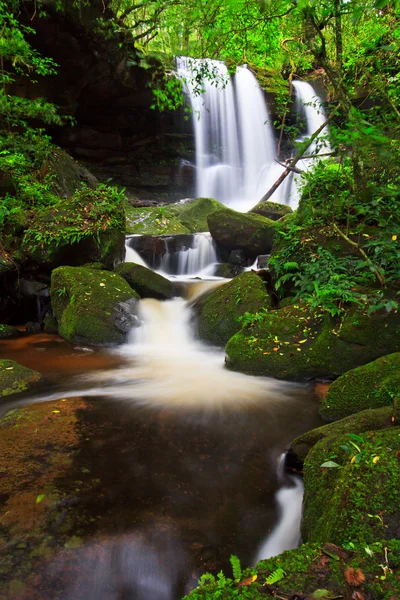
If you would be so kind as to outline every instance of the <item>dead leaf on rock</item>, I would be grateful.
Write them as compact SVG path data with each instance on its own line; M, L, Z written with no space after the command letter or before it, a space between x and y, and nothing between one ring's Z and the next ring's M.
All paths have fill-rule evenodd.
M254 576L249 577L242 581L238 583L239 588L240 587L243 586L247 586L254 582L257 578L257 575L252 575Z

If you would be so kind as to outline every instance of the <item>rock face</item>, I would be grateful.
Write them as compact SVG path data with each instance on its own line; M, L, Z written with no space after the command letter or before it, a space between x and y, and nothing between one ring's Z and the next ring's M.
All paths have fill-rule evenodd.
M126 334L136 321L132 308L139 296L122 277L115 273L76 267L59 267L53 271L51 279L51 299L53 311L58 323L58 331L61 336L69 341L96 346L119 344L125 340Z
M289 452L296 457L297 461L304 462L311 448L321 439L338 437L345 434L361 434L365 432L388 428L400 423L400 421L394 417L394 408L390 406L381 408L365 410L349 416L334 423L330 423L309 431L294 439L291 445Z
M349 370L374 360L379 357L397 350L400 330L399 315L381 312L369 316L360 310L352 310L345 314L341 322L332 320L328 316L312 315L307 307L298 304L286 306L280 309L265 313L264 318L241 330L230 339L226 347L227 363L230 368L244 372L292 380L302 380L318 377L337 377Z
M170 299L173 295L173 285L169 280L149 269L140 265L133 263L122 263L116 268L115 272L126 280L133 290L135 290L140 296L144 298L148 297L163 300Z
M350 540L354 543L372 544L377 540L400 538L400 464L398 457L400 446L400 426L392 428L363 434L356 442L358 449L352 446L347 435L324 439L318 442L308 455L304 470L305 490L302 529L302 537L305 542L328 542L341 545ZM325 468L320 465L330 460L334 461L339 467Z
M271 251L273 244L275 229L274 221L258 215L240 213L230 209L225 208L212 213L208 217L208 222L209 230L214 240L224 248L229 251L237 249L242 249L250 260L261 254L266 254Z
M239 275L206 296L202 297L197 303L198 319L198 332L201 339L217 345L224 345L233 334L241 329L242 325L240 318L247 313L255 314L269 306L270 302L263 280L254 273L248 272Z
M400 352L379 358L375 361L347 372L332 383L321 405L320 414L325 420L333 420L340 419L348 415L370 408L376 408L393 405L393 399L400 394Z
M257 214L268 218L275 221L278 220L284 216L293 212L293 211L289 206L281 204L268 201L266 201L259 204L252 208L249 212L251 214Z
M16 362L11 360L0 360L0 396L3 397L30 389L41 380L41 376L38 372L23 366Z

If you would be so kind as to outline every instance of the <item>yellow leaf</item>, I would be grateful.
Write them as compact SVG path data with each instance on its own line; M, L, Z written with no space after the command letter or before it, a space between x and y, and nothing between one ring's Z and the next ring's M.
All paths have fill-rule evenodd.
M249 577L242 581L238 583L238 586L245 586L249 585L254 582L257 579L257 575L252 575L254 576Z
M100 283L99 285L103 287L105 287L105 283Z
M279 351L279 347L274 347L273 350L274 351L276 352Z
M54 410L51 412L56 413L60 413L60 410Z
M375 456L373 459L373 464L375 464L380 460L380 456Z
M394 241L398 240L397 239L397 235L392 235L392 238L390 238Z
M308 340L306 339L302 339L304 340L301 340L300 339L299 344L302 344L306 342Z
M301 352L301 348L297 348L297 351Z
M351 460L351 463L354 464L356 458L354 455Z

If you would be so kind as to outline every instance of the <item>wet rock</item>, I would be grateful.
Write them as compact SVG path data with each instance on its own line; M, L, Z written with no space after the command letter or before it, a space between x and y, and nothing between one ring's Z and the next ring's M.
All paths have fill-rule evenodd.
M293 380L304 380L321 377L333 378L384 355L397 350L400 331L399 315L383 312L369 315L361 309L351 310L339 321L322 314L313 314L307 306L297 303L267 313L255 323L235 334L228 342L226 348L228 366L233 369L248 373Z
M245 266L246 264L246 258L243 250L237 249L231 251L229 255L228 262L229 264L234 265Z
M321 404L320 411L321 416L327 420L336 420L365 409L393 405L393 398L400 394L400 353L395 353L380 358L372 362L347 372L332 383L326 395Z
M217 267L214 273L214 276L230 279L238 275L243 271L243 267L237 265L225 263L220 263Z
M0 396L3 397L30 389L41 380L41 376L38 372L23 366L16 362L11 360L0 360Z
M251 214L243 214L227 208L225 208L210 214L208 218L209 230L214 240L223 247L229 250L239 249L243 250L247 258L254 259L259 255L269 253L272 249L275 231L275 225L273 221L259 215Z
M15 337L21 335L21 332L15 327L8 325L4 324L0 324L0 339L3 339Z
M173 295L173 285L169 280L149 269L140 265L133 263L121 263L115 270L115 272L122 276L135 291L143 298L149 297L164 300L171 298Z
M47 297L51 294L47 283L45 283L38 281L23 279L18 279L17 283L19 294L24 297Z
M27 332L32 333L37 333L41 331L41 326L39 322L30 321L26 323L25 327Z
M391 427L400 424L400 419L395 418L393 407L387 406L387 407L365 410L349 416L333 423L327 424L307 432L296 438L292 443L289 451L292 456L295 456L298 461L304 462L310 450L319 440L327 438L336 438L347 433L360 434L366 431L374 431Z
M354 543L372 544L378 540L398 538L400 534L400 498L398 492L400 488L400 464L398 459L400 448L400 426L388 429L363 433L356 442L356 446L352 446L347 435L320 440L309 453L304 468L304 476L305 490L302 525L302 537L305 542L328 542L340 545L350 540ZM338 466L322 466L331 461Z
M198 317L198 332L201 339L217 345L224 345L230 337L242 328L241 318L246 312L255 314L262 309L270 306L270 300L264 282L255 273L241 273L229 282L221 286L199 300L196 306Z
M53 311L58 323L59 335L70 341L94 346L118 344L124 342L126 333L136 322L136 317L131 312L131 306L126 302L140 297L119 274L106 271L88 269L76 267L60 267L53 271L51 281L51 299Z
M257 258L257 268L259 269L263 269L268 267L268 262L270 255L268 254L264 254L266 255L259 255Z
M43 328L46 333L58 333L58 326L57 321L55 317L51 315L47 315L44 319Z
M250 214L257 214L268 218L275 221L278 220L284 216L293 212L293 211L289 206L282 204L272 202L268 200L258 204L249 211Z

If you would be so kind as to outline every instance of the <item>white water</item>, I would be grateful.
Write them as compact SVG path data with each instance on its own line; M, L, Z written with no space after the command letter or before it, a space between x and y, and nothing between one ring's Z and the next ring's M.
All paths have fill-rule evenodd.
M177 258L175 252L171 251L168 242L168 237L166 240L166 251L162 258L159 271L163 274L171 275L172 274L179 276L186 275L199 276L201 272L204 276L204 270L208 267L211 275L213 271L212 267L217 264L217 255L214 241L208 232L195 234L193 237L193 246L184 248L179 250Z
M304 487L302 481L299 477L289 476L284 474L285 453L280 458L278 468L278 478L283 485L276 494L279 515L277 524L258 551L255 559L254 564L261 560L276 556L286 550L288 550L298 547L300 540L300 528L302 513L302 507Z
M126 238L125 245L125 255L124 262L130 262L149 268L148 264L147 264L137 251L133 249L130 245L130 238Z

